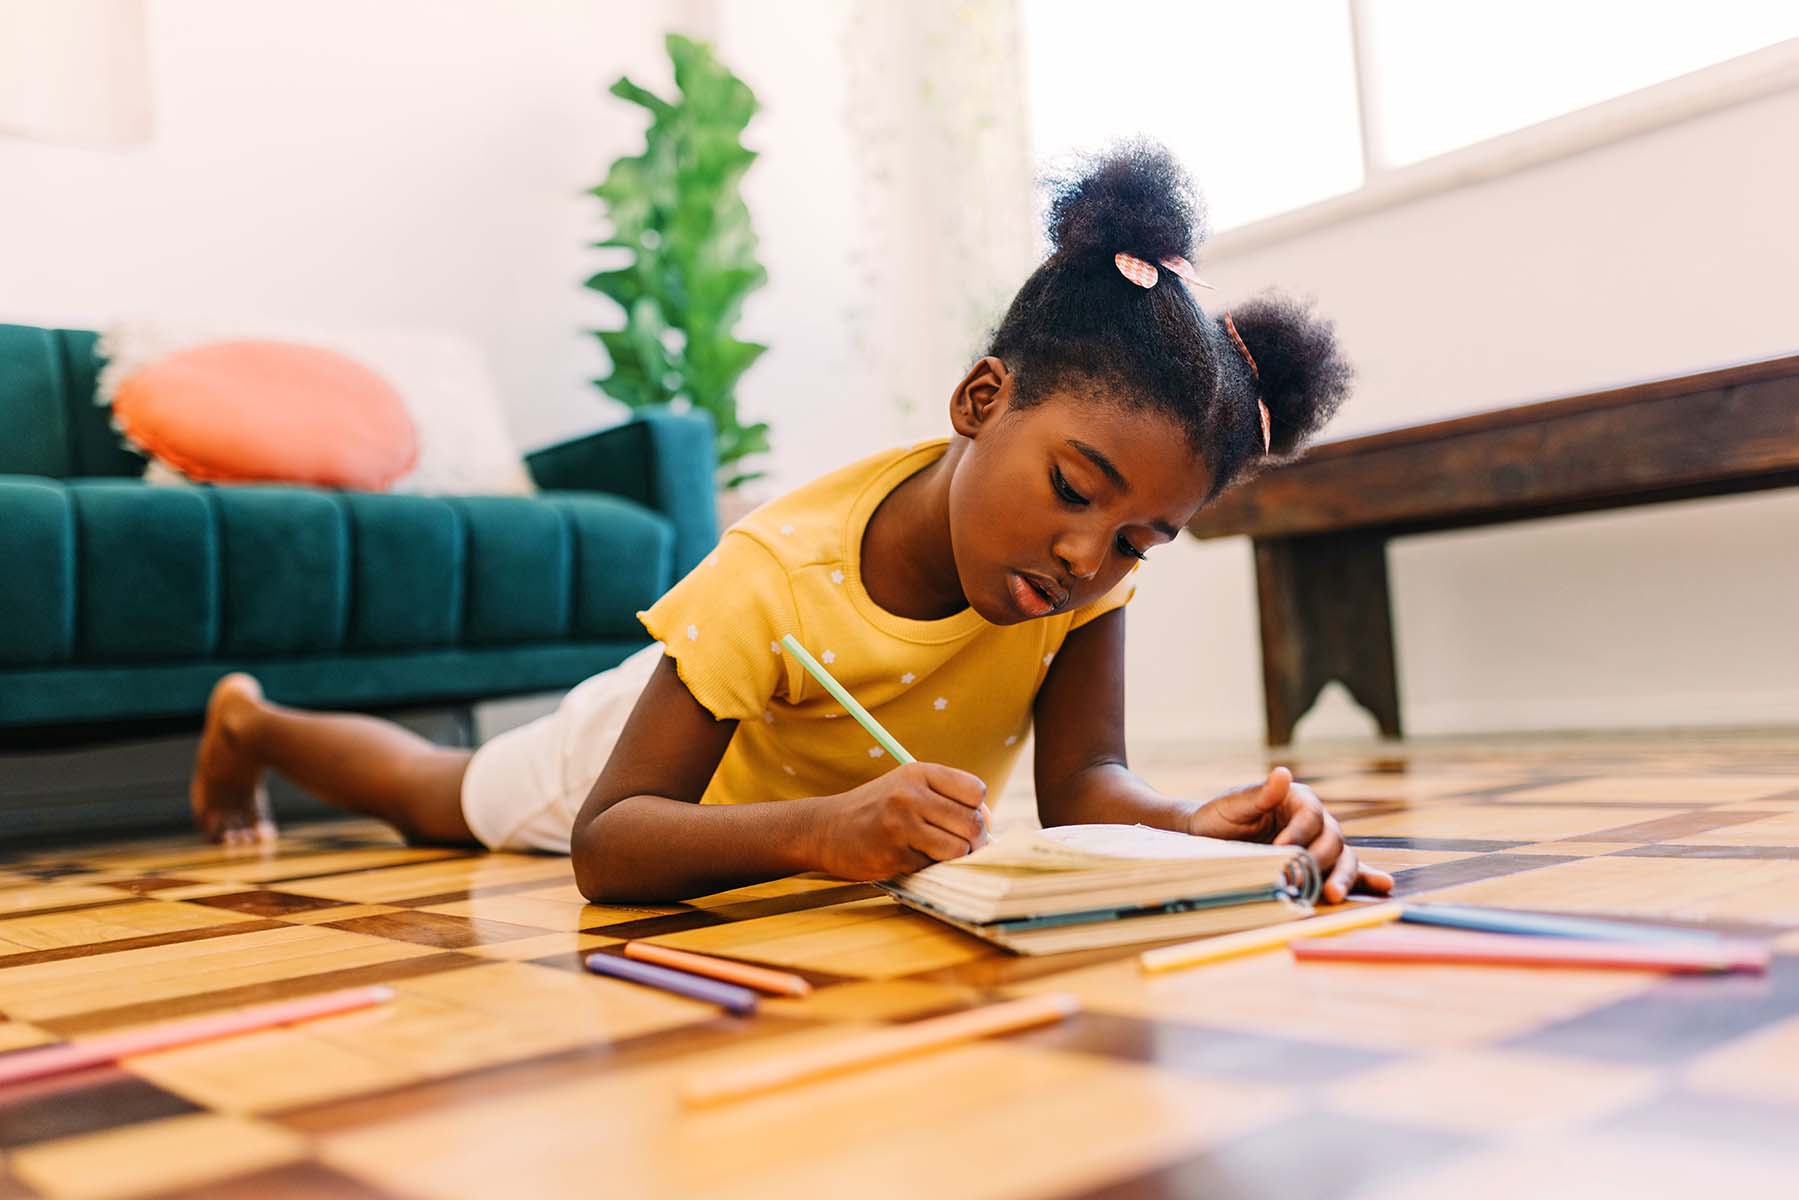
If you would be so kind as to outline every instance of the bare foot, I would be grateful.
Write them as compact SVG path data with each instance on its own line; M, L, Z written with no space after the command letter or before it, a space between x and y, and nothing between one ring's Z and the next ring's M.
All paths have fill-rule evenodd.
M253 716L263 703L262 691L254 677L239 673L224 676L215 686L209 699L203 735L197 752L190 788L190 799L197 826L207 839L231 846L273 842L278 834L270 810L263 768L241 747L237 736L246 717Z

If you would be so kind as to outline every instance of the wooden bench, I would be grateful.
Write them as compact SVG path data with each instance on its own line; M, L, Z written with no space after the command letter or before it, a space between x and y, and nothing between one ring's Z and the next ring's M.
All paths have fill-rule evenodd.
M1710 371L1319 444L1303 458L1226 493L1196 516L1188 529L1202 540L1244 534L1254 539L1268 744L1284 744L1327 682L1339 679L1390 738L1402 737L1385 547L1396 536L1799 484L1799 353Z

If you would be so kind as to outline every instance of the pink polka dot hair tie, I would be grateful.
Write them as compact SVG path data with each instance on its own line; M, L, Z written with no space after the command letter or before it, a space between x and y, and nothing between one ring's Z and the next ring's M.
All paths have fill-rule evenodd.
M1157 266L1130 254L1121 252L1114 255L1115 266L1127 280L1146 289L1155 287L1160 278ZM1190 263L1182 256L1169 256L1158 260L1161 266L1190 286L1215 290L1213 285L1199 278ZM1227 310L1221 320L1229 337L1250 368L1253 376L1259 383L1259 368ZM1266 404L1259 395L1257 399L1264 450L1268 454L1271 444L1271 416Z
M1157 266L1145 260L1126 253L1121 252L1114 255L1115 264L1122 275L1131 282L1146 289L1153 288L1158 283L1160 276ZM1191 286L1213 290L1214 286L1200 278L1189 262L1182 256L1167 256L1158 260L1161 266Z

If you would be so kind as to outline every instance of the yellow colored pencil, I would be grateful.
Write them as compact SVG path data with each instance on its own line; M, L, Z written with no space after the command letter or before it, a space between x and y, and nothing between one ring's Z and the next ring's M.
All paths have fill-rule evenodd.
M991 1004L960 1012L853 1035L756 1062L722 1067L689 1077L678 1087L682 1101L691 1107L716 1104L926 1052L974 1039L1058 1021L1080 1010L1077 998L1066 993L1051 993Z
M1144 973L1157 973L1191 967L1283 947L1296 940L1330 935L1383 924L1397 920L1403 911L1403 904L1389 902L1359 905L1352 909L1288 923L1249 930L1146 951L1139 955L1139 964Z

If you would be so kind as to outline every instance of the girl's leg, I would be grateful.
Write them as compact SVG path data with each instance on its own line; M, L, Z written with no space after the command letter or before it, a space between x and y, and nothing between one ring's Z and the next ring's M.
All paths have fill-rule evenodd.
M460 789L471 751L438 746L393 723L369 716L305 712L277 706L264 698L257 682L248 675L234 674L222 678L211 695L190 791L197 824L208 838L233 844L272 840L276 834L263 777L272 768L326 803L388 822L410 840L436 843L479 844L462 817Z

